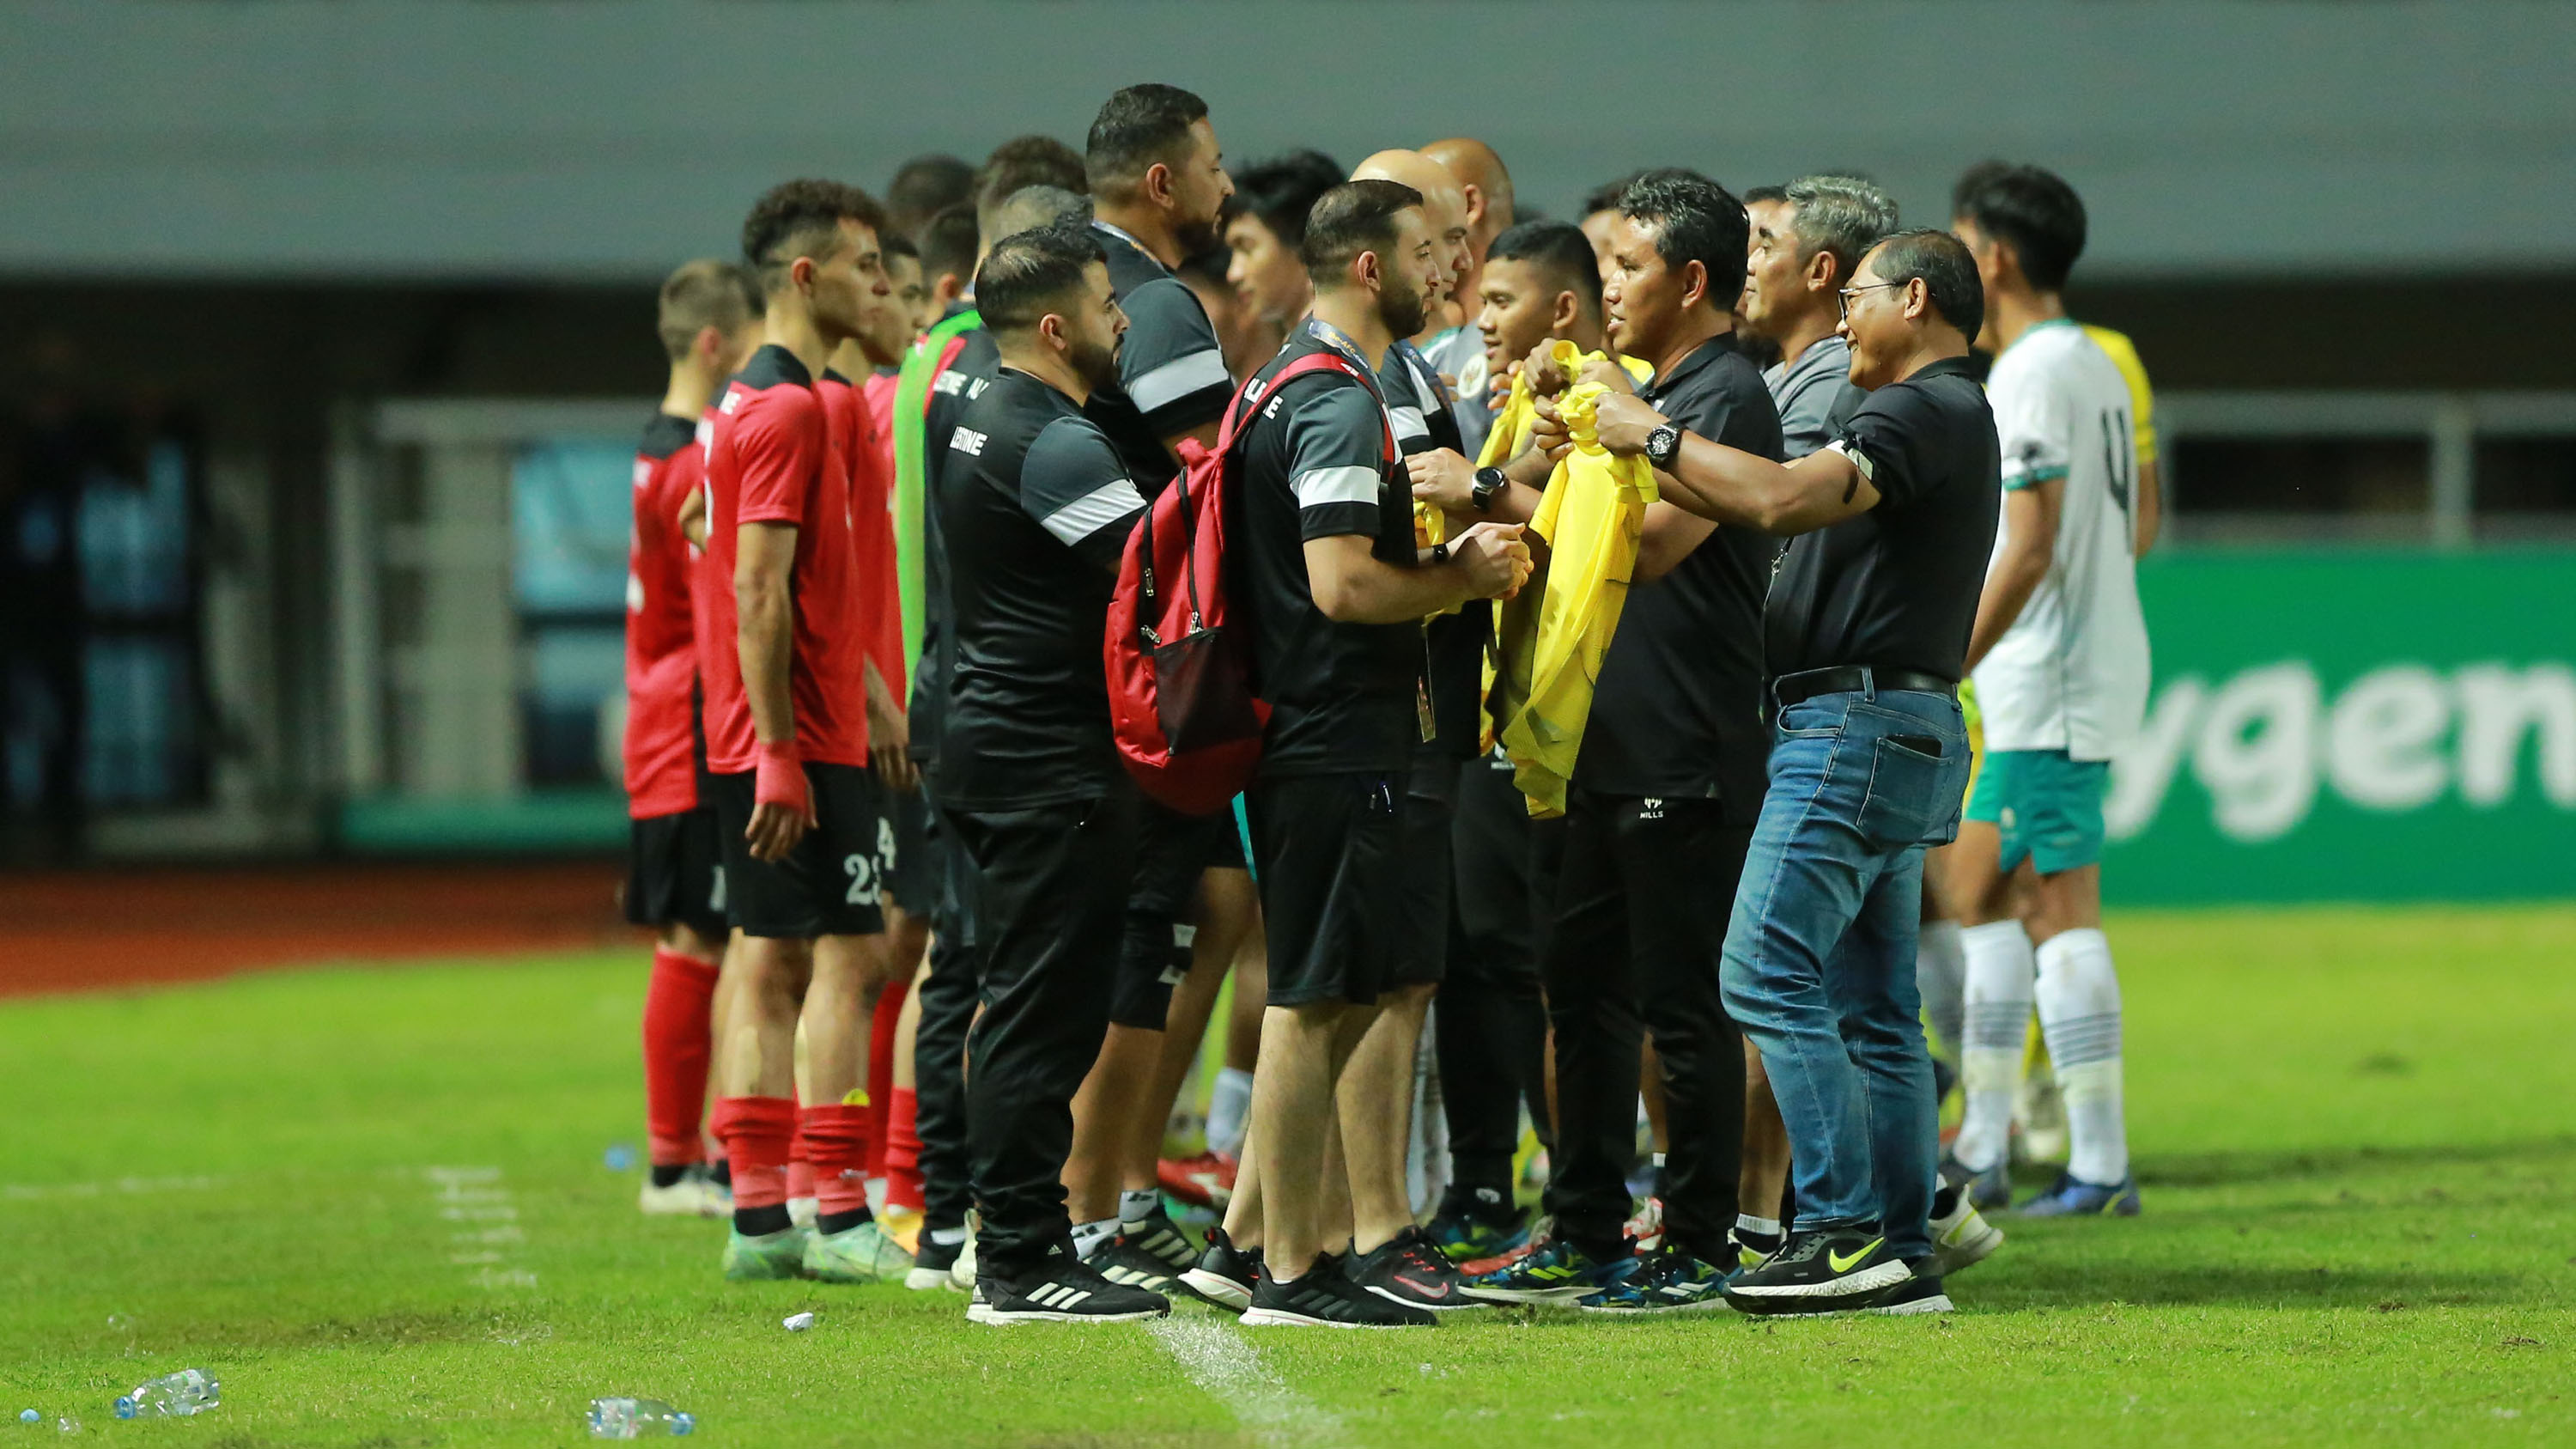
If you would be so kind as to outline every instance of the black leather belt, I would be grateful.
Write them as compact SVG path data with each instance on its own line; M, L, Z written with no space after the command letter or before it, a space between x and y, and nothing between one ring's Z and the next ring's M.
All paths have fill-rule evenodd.
M1783 675L1772 682L1772 694L1777 706L1783 709L1824 694L1846 692L1918 691L1953 695L1957 689L1956 681L1919 671L1874 668L1867 666L1844 666Z

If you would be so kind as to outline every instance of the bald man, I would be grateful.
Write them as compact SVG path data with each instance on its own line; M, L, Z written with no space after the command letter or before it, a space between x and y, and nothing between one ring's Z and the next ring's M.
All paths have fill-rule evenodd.
M1483 142L1467 138L1447 138L1422 147L1422 153L1443 166L1457 179L1467 204L1471 265L1457 292L1472 317L1483 263L1494 240L1516 223L1514 196L1511 179L1499 156Z
M1412 187L1423 194L1425 213L1449 286L1427 311L1425 330L1409 341L1435 374L1445 375L1452 397L1442 403L1458 423L1462 445L1470 457L1480 452L1492 417L1483 404L1485 392L1481 333L1472 325L1475 305L1471 279L1478 266L1482 248L1474 240L1471 209L1465 185L1447 166L1423 153L1401 149L1378 152L1364 160L1352 173L1352 180L1387 179ZM1469 400L1469 407L1454 406L1457 397Z

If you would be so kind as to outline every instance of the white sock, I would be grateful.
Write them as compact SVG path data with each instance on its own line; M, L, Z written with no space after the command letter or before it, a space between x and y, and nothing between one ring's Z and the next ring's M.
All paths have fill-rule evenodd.
M1758 1217L1748 1213L1740 1213L1735 1224L1738 1231L1773 1238L1781 1236L1782 1230L1781 1223L1775 1219Z
M1110 1241L1120 1225L1116 1217L1075 1225L1072 1230L1074 1246L1078 1256L1086 1259Z
M1239 1155L1244 1139L1252 1093L1253 1078L1250 1072L1227 1067L1221 1069L1213 1088L1207 1123L1207 1140L1210 1150L1229 1156Z
M2070 1146L2069 1173L2088 1184L2111 1185L2126 1181L2129 1169L2122 1091L2122 1020L2119 987L2107 939L2098 928L2066 930L2037 948L2037 1001L2043 1031L2066 1105Z
M1958 1162L1976 1172L2000 1166L2008 1153L2012 1110L2023 1056L2024 1038L2033 1003L2034 951L2020 922L2009 920L1962 928L1958 936L1964 962L1964 1031L1960 1063L1966 1110L1953 1150Z
M1956 1061L1964 1046L1965 970L1960 924L1950 920L1934 920L1921 923L1917 956L1917 981L1923 1012L1936 1040L1936 1052Z
M1119 1201L1118 1222L1123 1226L1142 1226L1149 1216L1160 1204L1160 1192L1154 1189L1122 1190Z

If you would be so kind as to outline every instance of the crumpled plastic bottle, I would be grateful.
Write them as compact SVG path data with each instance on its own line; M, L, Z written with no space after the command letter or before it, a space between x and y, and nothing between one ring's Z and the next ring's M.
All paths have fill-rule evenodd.
M630 1440L654 1437L676 1437L691 1434L696 1426L694 1416L661 1401L621 1396L593 1399L589 1405L588 1419L590 1438L609 1440Z
M190 1368L156 1378L138 1386L115 1401L115 1414L120 1420L140 1417L191 1416L219 1406L221 1401L219 1381L203 1370Z

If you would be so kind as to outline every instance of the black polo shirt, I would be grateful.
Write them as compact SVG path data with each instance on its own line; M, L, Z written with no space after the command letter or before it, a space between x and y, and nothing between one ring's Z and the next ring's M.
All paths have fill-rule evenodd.
M1314 604L1304 550L1307 540L1346 535L1368 536L1375 558L1408 567L1416 562L1410 488L1402 464L1387 458L1388 414L1375 385L1339 372L1308 373L1269 393L1267 381L1292 360L1333 346L1302 328L1254 380L1258 402L1239 451L1230 494L1229 596L1250 614L1255 691L1272 706L1260 772L1265 779L1332 773L1402 774L1420 734L1416 696L1424 652L1419 623L1359 624L1332 621Z
M1121 386L1094 392L1085 410L1109 435L1129 464L1133 477L1149 498L1158 493L1179 471L1163 441L1219 420L1233 395L1233 383L1212 325L1196 295L1167 268L1118 229L1095 221L1091 233L1103 248L1112 289L1129 322L1120 347Z
M1882 497L1876 508L1793 540L1769 592L1765 628L1768 671L1774 676L1849 664L1918 671L1954 681L1959 678L1996 532L2001 489L1999 448L1992 411L1967 359L1943 359L1872 393L1840 427L1836 445L1853 455Z
M968 407L989 387L999 370L998 348L989 333L979 328L960 334L958 354L934 378L924 401L923 464L924 624L908 716L911 755L935 777L939 746L943 736L955 656L949 621L948 553L942 523L942 481L948 458L948 443Z
M941 503L945 536L953 549L949 577L956 656L939 782L942 805L1009 810L1100 795L1118 775L1101 657L1107 609L1125 543L1145 505L1110 442L1067 395L1027 374L1005 368L963 415L947 441Z
M1766 785L1768 738L1761 711L1763 596L1779 546L1775 538L1752 529L1722 524L1661 578L1632 586L1602 667L1572 782L1581 789L1615 796L1719 799L1724 818L1741 824L1756 817ZM1783 450L1779 416L1759 372L1727 336L1709 340L1639 391L1667 418L1701 437L1776 460Z
M1426 675L1436 734L1425 750L1457 761L1473 758L1480 752L1485 645L1492 635L1492 604L1478 599L1426 622ZM1427 358L1408 341L1399 341L1390 349L1378 373L1402 457L1443 449L1466 455L1463 434L1454 409L1454 399ZM1414 792L1431 798L1454 801L1454 782L1447 773L1418 767L1409 781Z

